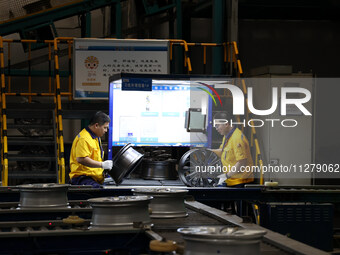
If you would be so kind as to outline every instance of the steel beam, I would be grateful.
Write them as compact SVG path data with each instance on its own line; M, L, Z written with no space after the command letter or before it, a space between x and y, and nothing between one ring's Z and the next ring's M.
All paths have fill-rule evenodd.
M123 0L79 0L63 5L54 7L41 12L35 14L31 14L18 18L17 18L0 23L0 35L5 35L13 33L18 31L24 29L51 22L51 20L54 21L63 19L77 15L84 14L96 9L109 5L119 3Z
M224 11L225 1L223 0L213 0L213 23L212 21L213 29L213 39L212 41L219 44L223 43L224 37ZM221 47L214 47L213 50L213 56L212 54L213 59L212 74L222 74L223 66L223 48Z

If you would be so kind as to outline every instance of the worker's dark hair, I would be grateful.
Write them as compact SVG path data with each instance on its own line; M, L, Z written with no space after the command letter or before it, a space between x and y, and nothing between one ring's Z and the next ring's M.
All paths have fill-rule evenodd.
M222 119L229 120L227 121L233 120L233 114L232 116L229 112L225 111L220 111L222 112L218 112L214 114L213 119Z
M89 126L90 124L90 126L95 124L97 123L101 126L105 124L106 123L111 121L109 116L103 112L101 111L99 111L95 113L90 120Z

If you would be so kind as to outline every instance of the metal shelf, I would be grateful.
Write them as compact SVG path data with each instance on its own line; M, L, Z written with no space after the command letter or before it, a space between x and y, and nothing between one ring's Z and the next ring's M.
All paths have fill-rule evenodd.
M43 156L45 155L38 156L34 156L22 155L24 156L18 155L8 155L8 160L11 161L56 161L56 157L52 156Z

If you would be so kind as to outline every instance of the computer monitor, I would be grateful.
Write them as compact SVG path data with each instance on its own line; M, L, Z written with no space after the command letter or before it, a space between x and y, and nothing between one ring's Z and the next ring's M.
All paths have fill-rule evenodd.
M190 76L162 75L127 74L121 74L110 77L109 85L109 109L111 121L109 131L109 158L110 156L111 148L115 146L123 146L129 142L134 146L173 146L204 147L208 147L208 135L204 132L188 132L185 126L186 112L192 108L201 109L201 114L208 116L211 111L211 99L205 91L198 88L201 85L193 81ZM208 127L208 118L204 119L204 124L201 119L193 116L191 125L203 130L203 126Z
M189 108L189 109L186 113L186 123L185 125L187 132L205 132L207 127L206 126L206 114L203 113L201 108Z

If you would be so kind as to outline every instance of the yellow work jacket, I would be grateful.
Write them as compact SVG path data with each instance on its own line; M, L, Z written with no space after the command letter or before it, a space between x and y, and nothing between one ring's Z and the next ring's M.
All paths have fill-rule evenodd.
M247 159L247 166L252 166L253 162L250 151L249 144L247 139L241 131L237 128L231 131L233 133L223 137L222 143L220 147L221 150L222 148L221 161L223 165L223 169L227 172L231 171L232 167L239 161L243 159ZM245 183L253 182L254 178L252 171L245 171L233 175L232 177L226 180L227 186L232 186L240 184Z
M70 156L70 169L71 171L69 175L71 180L74 177L85 175L93 178L97 183L103 183L104 179L103 174L103 168L93 168L85 166L77 162L77 157L88 157L96 161L102 162L103 156L104 158L104 153L102 149L101 144L100 138L94 135L89 128L84 128L76 137L73 142L71 151Z

